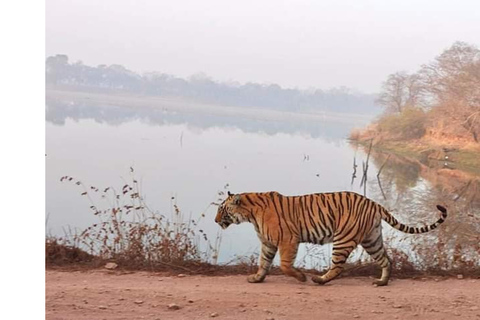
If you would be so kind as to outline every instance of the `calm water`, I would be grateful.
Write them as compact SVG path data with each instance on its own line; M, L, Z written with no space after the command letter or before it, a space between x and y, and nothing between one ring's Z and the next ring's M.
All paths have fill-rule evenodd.
M82 229L98 221L89 208L91 204L86 197L79 195L83 190L70 183L60 182L60 177L67 175L78 179L88 186L92 185L102 189L112 186L120 189L130 178L130 167L135 167L135 177L140 183L148 206L170 217L175 202L184 215L197 219L203 212L206 216L197 227L206 231L210 238L215 238L220 229L213 221L217 208L210 203L217 200L219 191L223 191L226 185L231 192L267 191L274 190L289 195L346 190L363 193L358 177L352 185L352 167L354 156L359 167L366 156L364 152L351 147L345 138L354 126L364 126L364 120L350 123L333 123L313 121L286 121L280 122L173 112L162 110L143 110L95 105L80 105L73 103L47 100L46 123L46 194L47 232L61 236L68 227ZM219 262L226 262L237 256L243 256L258 252L259 242L251 225L245 224L223 230ZM385 175L390 178L385 184L387 201L379 191L375 176L383 160L379 157L370 161L371 175L367 195L384 203L399 198L393 195L400 188L395 183L395 165L385 166ZM430 190L433 186L417 174L404 188L413 194ZM432 222L436 217L430 208L427 219ZM361 175L361 169L357 169L357 176ZM299 255L306 253L304 247Z

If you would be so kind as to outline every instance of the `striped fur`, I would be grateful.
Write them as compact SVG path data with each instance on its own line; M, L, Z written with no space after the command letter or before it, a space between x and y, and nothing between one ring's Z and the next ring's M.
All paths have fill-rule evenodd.
M405 233L416 234L428 232L438 227L447 218L447 209L437 204L437 209L442 213L440 218L433 224L419 228L407 226L397 221L385 208L371 200L359 194L352 192L321 193L298 196L284 196L276 192L258 193L229 194L226 200L219 207L215 220L224 230L231 224L238 224L244 222L252 223L262 244L258 273L248 277L248 282L262 282L265 278L278 249L280 251L281 269L285 274L295 277L300 281L305 281L307 277L293 266L299 244L304 243L324 244L333 242L332 265L326 274L322 276L315 276L311 279L318 284L324 284L332 280L342 272L344 264L352 251L360 244L382 268L382 277L373 282L377 285L387 285L390 275L391 264L383 245L381 220L385 221L393 227Z

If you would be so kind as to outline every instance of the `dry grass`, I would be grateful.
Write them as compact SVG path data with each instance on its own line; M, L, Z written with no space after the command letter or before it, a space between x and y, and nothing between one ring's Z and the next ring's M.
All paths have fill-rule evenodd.
M47 260L57 261L57 265L63 260L50 254L48 248L58 248L59 254L64 252L64 258L68 262L71 250L78 250L96 258L96 261L113 261L126 268L157 270L162 270L166 268L183 268L187 265L198 265L206 262L215 261L218 254L219 238L212 245L203 230L197 228L199 222L203 215L196 219L185 218L172 197L172 204L174 211L170 218L150 209L141 194L141 186L135 178L133 168L131 168L131 179L118 190L112 187L101 189L94 186L86 186L81 181L69 176L62 177L60 181L74 184L81 189L80 193L82 197L87 197L91 204L89 208L92 214L98 217L98 222L78 233L74 233L58 238L49 237L46 242L47 250ZM99 197L102 206L96 204ZM200 247L201 243L205 249L201 252Z

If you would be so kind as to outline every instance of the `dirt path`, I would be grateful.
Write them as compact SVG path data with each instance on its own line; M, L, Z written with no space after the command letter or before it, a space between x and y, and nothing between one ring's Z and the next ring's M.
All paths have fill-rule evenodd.
M173 277L150 273L140 272L125 274L107 271L65 272L48 270L46 274L46 319L163 319L260 319L387 319L473 319L480 320L480 279L463 279L393 280L388 287L373 287L369 278L342 278L322 287L316 285L311 282L299 283L294 279L283 276L270 276L263 284L248 284L244 276L218 276L214 277L198 276ZM169 311L168 304L176 303L181 309Z

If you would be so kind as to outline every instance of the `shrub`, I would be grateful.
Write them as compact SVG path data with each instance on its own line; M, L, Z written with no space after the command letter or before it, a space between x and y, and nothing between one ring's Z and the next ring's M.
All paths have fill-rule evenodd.
M425 112L418 108L405 108L401 113L390 114L382 116L377 122L379 132L387 135L391 140L408 140L420 138L424 135L426 131L425 127L427 118Z
M199 220L203 218L203 214L196 219L189 218L185 219L177 205L173 203L174 211L170 219L159 213L150 209L144 200L139 183L133 175L133 169L131 169L132 177L130 182L126 183L118 190L112 187L102 189L92 186L86 186L80 181L69 176L62 177L61 181L73 183L81 189L81 195L88 198L91 204L90 209L91 213L99 218L99 221L77 234L71 234L69 239L62 242L66 246L59 247L54 238L46 243L48 251L60 247L61 256L70 255L70 251L75 250L74 255L78 252L84 252L101 260L113 260L123 267L138 268L159 269L163 266L181 266L186 264L212 260L215 261L218 254L219 238L212 247L203 230L197 228ZM207 245L201 252L200 246L202 239ZM96 198L100 198L104 206L97 205ZM69 254L63 254L66 248Z
M46 264L48 266L56 266L74 264L79 264L86 263L94 261L95 257L84 251L79 248L64 242L62 238L57 239L49 236L46 240L45 250Z

